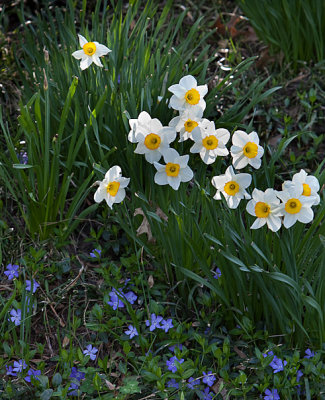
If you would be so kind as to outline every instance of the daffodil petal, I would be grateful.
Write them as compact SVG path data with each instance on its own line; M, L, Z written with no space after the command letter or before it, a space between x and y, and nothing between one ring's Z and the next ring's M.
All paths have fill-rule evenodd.
M183 87L178 84L176 84L171 86L170 86L168 90L174 94L177 97L181 99L182 98L184 98L187 90Z
M108 181L111 181L121 176L122 172L121 167L117 166L113 166L106 172L105 177Z
M179 176L173 177L167 176L167 181L170 186L175 190L178 190L179 186L180 186L181 180Z
M274 232L276 232L280 229L281 225L281 220L280 218L275 216L271 214L267 219L267 222L268 228Z
M87 39L83 36L79 34L78 33L80 47L82 47L87 43L88 43Z
M73 51L72 56L77 59L82 59L86 57L86 56L83 50L78 50L74 52Z
M181 110L185 109L185 101L181 99L180 99L174 95L173 95L170 100L170 105L173 109L177 110Z
M103 65L100 60L98 56L99 55L94 54L93 56L92 54L92 60L97 66L102 67L103 67Z
M107 54L113 50L111 50L109 48L102 44L97 43L99 42L94 42L96 46L96 52L98 55L100 57Z
M92 58L87 56L87 58L82 60L80 64L80 68L83 70L87 69L92 63Z
M253 229L258 229L265 225L267 221L266 222L266 218L257 218L251 226L250 228Z
M167 177L167 176L164 171L158 171L155 175L154 180L156 184L160 185L164 185L168 184Z
M182 77L179 82L179 85L183 86L186 90L186 91L197 87L197 82L195 78L191 75L187 75L187 76Z
M145 158L148 162L152 164L159 161L161 157L161 153L157 150L152 150L152 151L145 153Z

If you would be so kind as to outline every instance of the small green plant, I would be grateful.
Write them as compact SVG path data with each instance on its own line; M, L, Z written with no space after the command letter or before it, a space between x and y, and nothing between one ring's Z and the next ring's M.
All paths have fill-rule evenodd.
M26 224L27 229L33 237L39 236L40 240L47 239L55 230L61 238L67 237L72 230L78 223L75 217L87 195L91 174L87 176L83 183L76 189L73 200L69 200L71 187L74 183L74 173L79 149L84 140L84 136L75 128L69 138L69 142L67 158L62 158L61 147L65 142L63 134L66 130L66 123L71 111L71 105L78 82L76 77L72 82L65 101L59 121L55 120L51 114L51 90L48 86L46 75L44 75L44 92L35 94L25 106L21 105L21 114L19 118L21 130L15 140L10 131L9 125L4 123L0 110L0 125L4 134L7 152L1 155L0 176L6 186L7 193L14 199ZM22 137L26 140L26 147L22 149L17 140ZM91 207L84 215L95 207Z

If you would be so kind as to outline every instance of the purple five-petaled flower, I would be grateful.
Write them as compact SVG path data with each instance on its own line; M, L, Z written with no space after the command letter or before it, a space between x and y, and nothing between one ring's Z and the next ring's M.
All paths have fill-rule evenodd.
M178 384L174 378L173 378L168 381L167 382L167 387L171 388L175 388L178 389L179 387L179 382Z
M305 354L304 358L308 358L307 359L311 358L315 356L315 353L308 348L305 352Z
M72 372L71 370L70 378L72 378L73 382L71 382L69 389L70 390L72 390L67 394L70 396L77 396L80 383L81 380L85 378L85 373L78 371L79 370L75 367L72 367Z
M272 368L274 370L273 372L274 374L284 370L284 367L287 363L287 361L282 361L282 359L281 359L276 356L274 356L274 357L270 364L269 364Z
M21 311L20 309L14 310L16 309L12 309L10 312L11 317L10 318L11 321L15 323L15 326L19 326L21 323Z
M17 374L13 371L13 367L11 366L9 366L5 365L6 369L7 370L6 375L17 376Z
M35 370L31 368L30 368L27 373L27 375L24 379L26 380L24 381L31 382L31 377L34 377L34 379L39 380L38 376L42 375L40 370Z
M86 348L87 349L83 350L83 354L90 357L90 358L93 362L96 358L96 354L98 351L98 349L97 348L92 346L90 343Z
M168 319L166 320L162 320L161 323L161 329L163 329L166 333L170 330L169 329L173 328L173 324L172 319Z
M126 299L130 304L134 304L134 303L137 299L137 297L133 291L130 291L124 294L124 295Z
M213 371L209 371L208 373L203 372L204 378L202 379L203 383L207 384L210 388L212 386L216 379L213 373L211 372Z
M14 370L17 374L17 372L21 372L25 369L27 368L27 364L26 364L24 359L21 359L17 361L14 361L14 365L13 372Z
M35 279L33 279L33 285L30 280L26 280L26 291L31 291L32 289L32 285L33 287L33 291L31 292L35 293L37 289L40 285L37 283Z
M218 267L215 272L214 278L216 279L220 278L222 274L220 269Z
M117 308L124 308L125 306L123 302L119 299L116 293L112 291L111 293L110 291L110 301L107 302L107 304L111 306L114 309L112 310L117 310Z
M277 391L277 389L271 389L273 390L266 389L265 392L264 400L280 400L280 397Z
M176 361L181 364L182 363L184 362L184 359L178 359L175 355L168 360L166 361L167 369L173 372L174 374L177 370L177 366L175 365L175 361Z
M129 329L125 331L126 336L127 335L131 337L130 338L131 340L134 336L138 336L138 333L136 327L134 327L131 325L129 325L128 328Z
M80 382L81 380L85 378L85 373L78 371L79 370L75 367L72 367L72 372L71 370L70 378L73 378Z
M71 382L69 389L70 390L72 390L67 394L70 396L78 396L78 391L80 384L78 381L74 381L76 382Z
M210 391L209 392L209 387L206 387L208 388L204 388L206 389L200 393L203 395L203 400L212 400L212 395Z
M8 264L6 268L7 270L3 273L7 276L8 280L12 280L14 277L18 278L19 274L18 272L19 268L19 266L17 265Z
M91 251L90 253L90 257L95 258L100 258L101 254L101 250L99 249L93 249L92 253Z
M150 326L149 330L152 331L153 331L157 328L161 329L161 326L159 324L163 319L163 317L161 316L157 316L153 313L152 312L150 321L148 320L145 321L146 325L146 326Z
M196 386L200 384L200 379L195 379L192 377L191 376L188 380L187 387L189 387L191 389L195 389L195 385Z
M269 365L270 365L273 370L273 372L274 374L284 370L284 366L288 365L287 364L287 361L283 361L275 355L274 356L272 360ZM270 351L266 354L263 354L264 357L266 357L274 354L272 353L274 352Z

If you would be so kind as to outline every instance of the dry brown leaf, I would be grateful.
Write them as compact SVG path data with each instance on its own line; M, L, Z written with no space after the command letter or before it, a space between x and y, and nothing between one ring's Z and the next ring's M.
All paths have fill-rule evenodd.
M154 279L152 275L150 275L148 279L148 283L150 290L154 285Z
M156 241L152 234L151 228L147 218L141 208L136 208L134 212L134 216L138 215L142 215L143 216L143 220L136 232L138 237L142 234L147 234L148 240L149 242L154 243ZM167 221L168 221L168 218L166 214L158 207L157 206L156 213L162 220Z
M49 357L43 356L43 358L37 359L39 358L35 358L28 360L32 363L33 363L37 364L43 361L45 360L43 359L49 359Z
M157 206L156 213L162 220L168 221L168 218L166 214L158 207Z
M290 84L298 82L302 80L308 79L308 78L310 74L308 73L304 74L302 73L300 74L296 77L291 80L288 81L285 85L285 87L288 87Z
M248 358L247 357L244 352L243 353L240 349L239 350L237 346L234 346L234 350L238 355L240 358L244 359Z
M285 55L281 52L273 56L272 57L269 53L269 49L268 47L263 50L262 51L260 56L257 62L256 63L256 67L261 69L271 63L278 62L281 66L284 56Z
M295 106L291 108L287 110L289 111L287 111L289 116L294 119L298 119L298 117L301 107L298 105Z
M194 19L194 18L191 12L189 11L187 12L187 16L193 23Z
M243 38L242 37L243 42L255 42L259 40L253 27L252 26L248 26L248 27L245 31L241 31Z
M218 32L220 35L224 35L225 33L225 25L222 23L220 15L219 16L216 22L216 28Z
M223 52L228 52L229 50L229 39L224 39L226 38L218 40L218 51Z
M62 347L64 348L69 344L70 340L67 336L65 336L62 343Z
M115 390L116 386L117 385L112 384L112 383L105 379L105 383L109 390Z
M223 23L220 14L216 22L216 28L219 34L223 36L228 33L232 38L234 38L242 33L244 31L238 30L237 31L236 26L243 18L244 17L234 14L231 17L230 21L226 24Z
M281 140L282 139L282 135L279 134L279 135L272 136L268 141L268 144L273 147L277 147L277 146Z
M237 370L246 370L246 369L245 365L241 364L238 365L234 368Z
M136 210L135 208L134 216L138 215L142 215L143 216L143 220L136 232L137 234L137 236L140 236L142 234L147 234L148 241L154 243L155 241L152 234L149 222L141 208L137 208Z
M223 381L224 382L222 378L219 378L217 382L212 386L212 389L217 395L219 392L224 400L230 400L230 397L227 397L227 392L224 386L220 393L220 386L221 387L223 385Z

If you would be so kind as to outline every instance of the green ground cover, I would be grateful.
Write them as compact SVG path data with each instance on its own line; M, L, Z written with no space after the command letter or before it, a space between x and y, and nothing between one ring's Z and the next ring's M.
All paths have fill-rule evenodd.
M322 54L300 66L300 56L271 65L271 55L261 64L260 40L247 41L249 23L233 1L182 5L177 2L68 1L63 4L55 2L12 4L0 10L2 52L0 125L1 129L0 176L0 257L1 261L0 302L0 397L4 399L34 398L127 399L318 399L324 398L325 304L324 273L325 260L324 145L322 125L324 117L324 86ZM252 23L259 35L257 11Z

